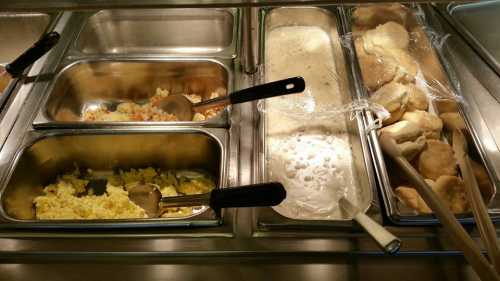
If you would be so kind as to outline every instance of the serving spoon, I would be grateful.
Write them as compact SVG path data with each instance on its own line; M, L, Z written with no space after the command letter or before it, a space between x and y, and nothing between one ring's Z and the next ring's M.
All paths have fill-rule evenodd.
M188 195L167 197L163 197L156 184L138 184L128 190L130 200L145 210L149 217L156 217L160 216L165 208L197 206L208 205L217 212L222 208L256 207L265 206L274 206L280 204L286 197L286 191L281 183L275 182L266 183L218 189L215 189L208 193L192 195Z
M256 100L302 92L305 88L305 80L301 77L293 77L285 79L267 83L241 90L232 93L228 95L204 101L197 103L193 103L183 95L170 95L166 97L159 102L158 107L165 112L175 115L179 121L192 121L193 117L196 112L203 112L210 108L225 106L232 104L237 104Z

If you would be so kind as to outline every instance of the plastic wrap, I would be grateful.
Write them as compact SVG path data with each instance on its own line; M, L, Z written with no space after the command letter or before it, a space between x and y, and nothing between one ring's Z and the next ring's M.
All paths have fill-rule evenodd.
M425 14L418 5L407 6L400 4L374 4L348 8L345 14L349 27L342 39L344 46L348 46L356 59L362 84L361 91L371 104L381 104L389 113L388 118L383 119L382 126L378 133L387 133L393 136L406 158L411 161L424 178L432 180L428 183L451 206L457 202L462 205L454 209L459 213L468 208L467 203L456 198L465 198L462 180L458 172L448 137L454 129L466 130L467 126L460 111L464 101L460 94L460 86L442 52L450 35L437 32L425 24ZM398 204L398 216L411 216L428 213L429 209L409 182L397 172L389 161L384 164L379 163L393 188L390 192L404 204ZM486 190L494 188L487 180L483 185L485 201L490 200L493 193ZM447 159L451 160L438 166L439 159ZM374 124L368 123L368 127L378 128L376 119ZM478 159L477 171L484 170ZM442 174L438 171L443 168Z

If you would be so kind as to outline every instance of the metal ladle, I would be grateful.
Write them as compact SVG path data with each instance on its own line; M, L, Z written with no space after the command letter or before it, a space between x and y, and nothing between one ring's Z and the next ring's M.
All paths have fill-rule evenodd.
M275 182L266 183L219 189L213 189L210 193L191 195L163 197L157 186L153 184L138 184L128 190L130 200L145 210L149 217L159 217L165 208L196 206L209 206L217 212L222 208L256 207L267 206L274 206L280 204L286 197L286 191L281 183Z
M216 98L204 101L194 104L187 98L183 95L171 95L161 100L157 106L165 112L175 115L179 121L192 121L195 112L203 112L208 109L216 107L224 106L273 97L290 94L299 93L305 89L305 80L301 77L294 77L263 84L245 89L235 92L226 96Z

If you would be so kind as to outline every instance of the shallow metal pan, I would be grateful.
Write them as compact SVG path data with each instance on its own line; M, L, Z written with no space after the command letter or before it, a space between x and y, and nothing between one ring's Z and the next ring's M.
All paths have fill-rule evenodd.
M70 55L81 56L90 56L163 55L214 56L222 58L234 58L236 54L239 9L137 9L135 10L105 10L87 15L82 28L75 42L72 46Z
M373 157L377 178L381 191L387 217L394 223L400 225L428 225L439 224L439 221L432 215L424 215L418 214L413 210L403 205L397 197L391 185L389 173L388 171L393 169L397 170L388 159L385 159L382 151L379 145L376 131L373 130L369 136L369 142ZM496 191L496 183L492 173L490 164L484 156L484 152L480 140L470 122L466 109L459 103L459 111L465 122L468 130L472 136L475 143L469 145L477 149L474 153L478 155L479 159L486 168L491 181L494 185ZM442 85L448 85L448 89L453 89L454 85L450 82L449 71L453 71L443 65L443 59L440 53L432 49L432 55L435 61L432 63L440 67L433 69L436 71L435 76ZM350 64L361 94L367 97L367 92L364 86L358 63L353 51L353 57L354 63ZM351 14L353 6L343 7L342 12L344 27L344 34L351 33ZM413 13L414 20L412 22L417 26L423 26L425 21L424 16ZM457 215L458 220L463 223L469 223L473 221L472 215ZM367 124L373 124L374 120L374 116L371 112L367 111L365 117ZM421 9L421 6L415 5L411 9L420 9L426 16L430 17L426 9ZM495 215L496 211L493 211L496 207L490 205L493 220L499 217ZM496 192L492 200L490 204L496 204L498 193ZM351 49L354 50L353 43ZM431 102L430 107L433 106Z
M3 227L36 228L56 228L60 229L77 228L108 228L214 226L219 224L221 220L214 212L206 207L191 216L182 218L133 219L127 220L76 220L65 221L35 220L32 205L32 199L41 193L41 188L55 180L56 176L72 170L76 165L95 170L104 170L136 168L151 166L166 169L202 169L212 174L216 180L218 189L226 185L226 170L228 138L228 132L223 129L193 129L170 128L159 130L138 129L134 130L87 130L79 132L72 130L52 130L28 132L10 164L0 185L0 201L2 205L0 211L0 219Z
M319 27L330 39L332 45L331 49L335 62L336 77L339 81L339 93L344 104L357 100L355 91L351 89L350 77L345 66L344 52L339 40L338 29L339 20L335 7L328 9L309 7L285 7L287 8L265 9L261 10L261 58L265 74L267 62L265 54L266 46L266 33L276 28L286 26L312 26ZM366 212L375 204L376 199L373 193L375 188L374 179L367 141L364 132L361 114L353 114L354 118L349 118L349 113L338 115L340 123L345 122L347 130L340 134L345 135L350 147L348 149L353 161L341 160L335 164L340 166L348 165L353 174L354 190L358 207ZM351 220L343 218L340 214L335 217L308 219L300 218L286 214L280 214L277 209L269 208L261 208L256 210L256 218L259 226L269 228L284 228L307 227L318 228L325 227L352 226ZM268 134L268 128L269 122L278 123L284 128L288 127L296 128L284 133L289 136L313 125L308 124L303 127L289 120L269 120L266 107L267 103L263 103L264 112L260 114L256 154L258 160L256 164L257 180L264 181L269 179L270 167L267 160L280 156L270 154L268 146L272 136ZM326 129L324 137L327 138L326 132L330 130L335 131L338 121L327 120L314 121L315 125ZM333 170L325 169L329 177L333 177ZM335 144L329 144L325 143L326 147L331 147ZM260 80L266 81L265 75ZM316 154L322 154L318 150ZM324 81L328 83L333 81Z
M500 12L500 1L483 1L475 3L451 3L447 5L446 10L450 17L454 25L463 36L497 73L500 77L500 48L499 44L500 36L495 28L488 28L488 26L500 26L500 21L497 14Z
M62 65L46 93L33 93L46 96L33 123L36 128L49 127L103 127L128 125L139 126L157 125L219 127L229 127L228 115L229 117L230 107L223 110L215 117L200 122L164 122L142 121L112 122L108 121L100 122L81 121L82 113L87 107L96 106L109 100L126 100L130 101L143 100L155 94L156 87L169 90L171 94L189 93L201 95L207 100L211 93L219 89L226 89L226 93L233 90L233 62L229 60L220 60L205 58L163 58L161 59L106 59L79 60Z
M2 38L2 42L0 45L0 65L3 66L11 62L17 57L30 47L49 29L49 25L53 22L56 17L56 14L34 13L0 13L0 26L3 26L0 30L0 38ZM19 79L12 79L2 93L0 91L0 111L2 110L15 85Z

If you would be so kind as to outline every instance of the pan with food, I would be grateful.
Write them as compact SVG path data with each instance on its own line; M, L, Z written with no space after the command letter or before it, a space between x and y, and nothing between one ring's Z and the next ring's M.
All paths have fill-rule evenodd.
M372 102L382 105L391 115L383 121L382 128L371 132L370 140L375 155L379 182L382 187L388 216L396 224L425 224L438 222L411 182L391 159L384 156L378 144L378 135L383 134L390 136L403 155L438 196L447 207L461 219L471 220L470 204L466 199L464 182L457 165L457 161L451 146L451 133L456 129L472 131L465 120L460 102L434 49L423 28L423 21L413 13L412 8L399 4L376 4L357 6L344 12L348 24L346 32L352 32L355 55L354 73L365 97ZM472 147L470 154L482 190L483 200L487 203L491 201L496 192L482 159L479 149ZM366 116L370 123L375 118L369 111ZM380 71L372 71L374 67Z

